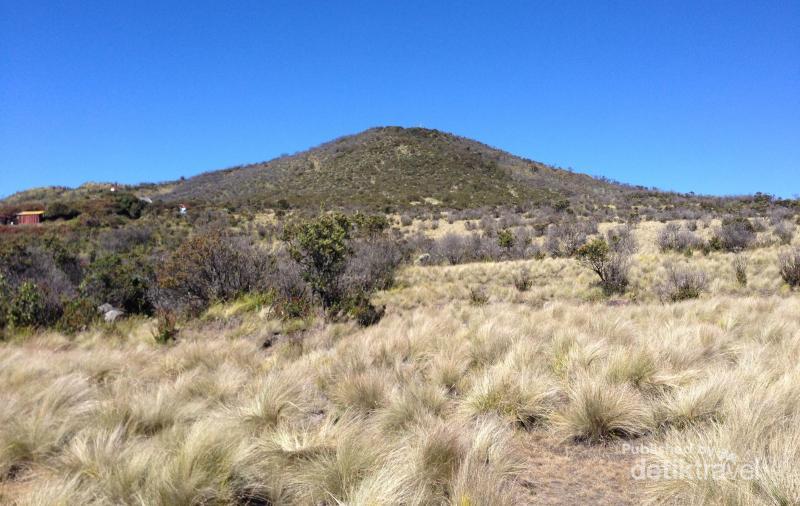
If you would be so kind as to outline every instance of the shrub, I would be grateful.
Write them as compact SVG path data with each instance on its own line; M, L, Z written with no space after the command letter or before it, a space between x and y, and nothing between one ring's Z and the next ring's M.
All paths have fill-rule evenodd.
M486 292L482 287L471 287L470 290L469 299L471 304L479 306L487 304L489 300L489 296Z
M774 229L774 233L778 238L781 243L785 245L791 244L794 234L795 225L788 221L780 221L775 225Z
M611 229L606 232L606 241L608 244L611 251L615 253L628 256L635 254L638 249L638 245L636 239L630 226L626 225L621 225Z
M701 293L707 289L708 281L705 272L698 270L673 264L668 264L665 268L665 276L662 282L658 285L656 289L660 297L664 301L668 301L675 302L699 297Z
M118 193L114 205L114 209L115 213L133 219L138 219L147 205L147 203L130 193Z
M410 216L406 215L402 215L400 218L400 224L405 227L412 225L413 221L413 220Z
M2 331L6 327L7 323L8 302L10 297L10 288L5 278L1 272L0 275L0 340L3 338Z
M465 241L459 234L448 233L435 243L434 250L434 257L446 260L449 264L454 265L461 263L467 256Z
M676 223L667 223L660 231L657 238L657 242L661 251L676 251L685 253L690 252L701 245L702 241L692 232L682 228L680 224Z
M600 279L600 285L605 294L624 293L629 283L628 276L629 260L627 255L610 251L608 244L604 239L597 238L577 249L576 255L580 263L586 266L596 273Z
M533 283L528 269L523 268L513 277L513 283L516 289L521 292L526 292L531 288Z
M735 218L725 218L720 226L715 233L715 246L726 251L740 251L748 248L754 243L756 236L756 231L754 225L746 218L740 216Z
M26 281L17 289L15 294L11 298L7 311L7 316L8 324L15 328L24 327L39 326L49 323L46 312L44 298L39 287L30 281Z
M54 201L48 205L43 216L43 219L50 220L62 219L67 220L73 219L79 215L80 211L65 203L60 201Z
M276 297L273 303L273 309L278 317L284 319L302 318L310 314L311 310L310 290L301 273L299 264L287 257L285 251L279 251L269 275L268 284Z
M545 241L545 247L549 254L554 257L565 256L572 256L586 241L588 230L592 228L591 224L586 224L574 222L570 222L557 225L549 225Z
M87 273L80 286L80 290L83 296L91 300L97 305L108 303L129 313L150 314L153 309L148 295L153 279L153 270L149 263L143 258L111 254L100 258L89 266Z
M80 297L66 303L64 307L63 313L57 324L57 328L61 331L67 333L73 333L83 331L89 328L98 318L98 313L95 304L89 299L84 297Z
M784 252L779 255L779 269L782 279L792 288L796 288L800 287L800 248L794 248L794 249Z
M100 246L109 253L125 253L143 245L147 245L152 240L153 232L150 228L144 227L130 226L107 231L100 236L99 241Z
M267 287L265 281L269 271L270 259L268 255L255 246L248 238L227 236L218 231L211 231L188 239L163 263L158 275L159 305L163 307L184 308L193 311L198 311L217 301L230 301L250 291L264 291Z
M736 279L738 283L742 286L746 286L748 278L747 277L748 258L744 254L739 254L734 257L732 263L735 274Z
M352 241L351 246L351 254L347 259L345 269L338 281L340 290L345 294L362 293L371 293L377 290L385 290L394 285L395 273L403 258L403 254L396 242L389 239L373 238L369 240Z
M174 312L163 309L157 310L156 319L156 327L153 336L156 342L160 344L165 344L174 340L177 334L177 316Z
M498 232L498 245L502 248L506 250L510 250L515 244L515 238L513 234L509 229L505 228Z
M381 320L385 312L385 307L378 308L371 303L367 295L362 293L357 295L350 301L348 310L349 316L356 320L358 324L364 327L375 324Z
M324 309L328 311L337 310L343 298L339 281L346 268L346 261L352 250L349 241L352 225L351 221L343 214L330 214L287 228L284 233L283 239L286 243L291 258L300 264L303 277L309 284L314 294L319 297Z

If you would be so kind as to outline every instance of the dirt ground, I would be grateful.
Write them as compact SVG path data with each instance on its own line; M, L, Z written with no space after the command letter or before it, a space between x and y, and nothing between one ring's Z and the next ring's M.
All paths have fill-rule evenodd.
M525 470L522 475L523 482L530 493L530 504L543 505L640 505L641 499L637 491L637 483L630 472L640 457L624 450L620 443L590 446L579 443L561 441L548 434L535 432L528 435L524 444L526 451Z

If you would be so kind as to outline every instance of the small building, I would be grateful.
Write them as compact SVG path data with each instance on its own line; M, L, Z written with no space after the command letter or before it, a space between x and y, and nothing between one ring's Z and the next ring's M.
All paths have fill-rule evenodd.
M26 211L20 212L16 214L16 223L19 225L30 225L39 224L45 211L37 210L34 211Z

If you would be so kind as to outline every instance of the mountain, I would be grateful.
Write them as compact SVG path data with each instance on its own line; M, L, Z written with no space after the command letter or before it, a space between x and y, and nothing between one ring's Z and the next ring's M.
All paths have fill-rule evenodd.
M333 208L379 210L400 210L416 208L474 209L489 206L546 206L600 218L648 217L658 219L669 217L695 218L710 213L734 213L763 214L770 205L798 207L798 201L781 201L762 194L738 197L697 196L632 186L565 170L516 156L473 140L436 130L418 128L378 127L353 135L345 136L305 151L260 163L208 172L183 180L166 183L133 185L87 184L75 189L53 187L28 190L0 200L0 210L9 215L19 209L48 207L55 202L70 206L81 212L103 213L103 209L118 208L120 195L127 194L171 208L177 204L258 211L267 209L296 208L312 211ZM115 195L108 192L114 185L119 190Z
M590 193L619 193L629 188L584 175L570 172L518 157L470 139L435 130L419 128L381 127L337 139L306 151L265 162L205 173L178 183L171 192L163 196L165 200L265 207L288 205L295 207L343 206L380 208L387 207L400 208L422 204L440 204L445 207L461 208L528 203L539 204Z

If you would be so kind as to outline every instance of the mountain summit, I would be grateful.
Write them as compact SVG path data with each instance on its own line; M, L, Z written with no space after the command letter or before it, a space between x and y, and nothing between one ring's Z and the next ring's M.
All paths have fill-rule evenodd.
M406 207L421 204L441 204L447 207L462 208L523 203L543 203L596 191L621 190L625 187L518 157L470 139L435 130L419 128L381 127L337 139L306 151L260 163L204 173L181 182L164 198L171 201L196 201L264 207L283 205L298 206Z

